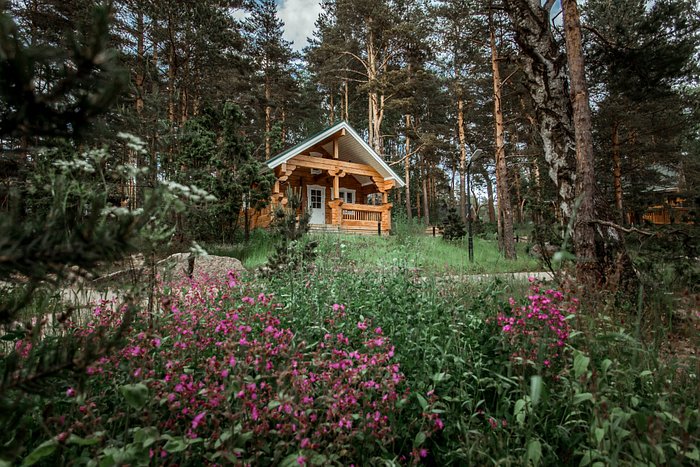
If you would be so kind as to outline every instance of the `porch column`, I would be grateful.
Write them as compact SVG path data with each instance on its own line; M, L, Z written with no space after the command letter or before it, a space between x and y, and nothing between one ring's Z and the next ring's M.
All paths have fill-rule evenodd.
M393 205L390 203L386 203L382 206L383 208L381 214L381 218L382 232L388 233L391 229L391 210Z
M333 190L332 199L334 200L340 198L339 193L339 179L346 175L345 171L339 168L328 169L328 174L334 178L333 183Z
M342 223L342 206L343 202L339 199L335 199L327 203L331 208L331 224L340 227Z

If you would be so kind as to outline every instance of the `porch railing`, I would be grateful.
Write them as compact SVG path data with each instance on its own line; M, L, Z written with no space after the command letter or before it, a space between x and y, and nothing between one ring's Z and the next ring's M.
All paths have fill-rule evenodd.
M372 205L346 203L339 200L335 200L330 203L333 213L333 223L340 226L341 228L364 230L377 230L379 224L381 224L381 231L388 233L391 228L391 224L390 213L392 204Z

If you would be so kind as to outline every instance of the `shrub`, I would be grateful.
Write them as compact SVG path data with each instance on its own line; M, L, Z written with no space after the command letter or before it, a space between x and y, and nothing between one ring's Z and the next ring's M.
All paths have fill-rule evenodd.
M443 224L443 238L446 240L455 240L463 238L466 234L465 226L458 213L457 212L455 207L449 207L447 218Z

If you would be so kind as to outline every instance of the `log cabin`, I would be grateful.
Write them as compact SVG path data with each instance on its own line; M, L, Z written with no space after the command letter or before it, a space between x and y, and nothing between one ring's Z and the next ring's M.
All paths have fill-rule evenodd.
M311 230L326 230L356 233L374 233L389 234L391 230L391 214L392 204L388 202L388 191L395 187L402 187L406 184L390 167L357 133L349 124L343 121L324 130L265 162L268 168L275 172L276 180L271 197L270 206L251 215L251 227L266 227L271 223L273 210L280 205L286 205L288 187L301 194L304 206L310 214Z

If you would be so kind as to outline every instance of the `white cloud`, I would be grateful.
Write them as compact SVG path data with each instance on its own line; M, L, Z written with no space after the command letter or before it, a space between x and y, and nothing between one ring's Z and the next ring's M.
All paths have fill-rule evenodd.
M312 36L315 22L321 12L320 0L281 0L277 10L280 18L285 24L284 38L293 42L292 49L300 50L307 45L307 37Z

